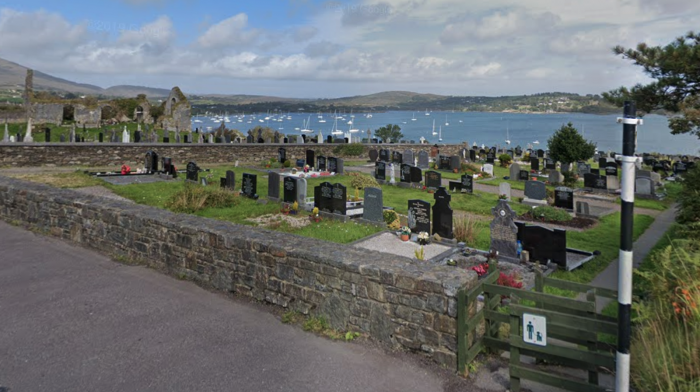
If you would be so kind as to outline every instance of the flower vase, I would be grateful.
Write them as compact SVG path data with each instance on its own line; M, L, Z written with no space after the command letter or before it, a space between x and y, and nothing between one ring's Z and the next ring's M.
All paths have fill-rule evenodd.
M410 235L408 234L401 234L400 238L401 238L402 241L408 241L410 237Z

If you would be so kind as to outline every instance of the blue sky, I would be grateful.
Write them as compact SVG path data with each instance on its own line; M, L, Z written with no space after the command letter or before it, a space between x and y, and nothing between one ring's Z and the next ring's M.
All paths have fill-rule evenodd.
M610 52L614 45L632 46L641 41L659 46L700 25L700 2L681 0L589 0L584 2L553 0L396 0L318 1L108 0L60 2L32 0L4 0L0 6L0 57L56 76L106 87L123 83L168 88L178 84L186 93L253 94L298 97L336 97L392 90L405 90L451 95L507 95L559 91L596 94L622 85L648 81L640 70Z

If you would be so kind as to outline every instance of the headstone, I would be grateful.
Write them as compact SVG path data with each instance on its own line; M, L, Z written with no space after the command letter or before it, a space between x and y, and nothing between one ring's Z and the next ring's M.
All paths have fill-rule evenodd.
M415 199L411 200L408 200L408 226L412 232L417 233L423 232L430 233L431 231L431 222L430 203L426 201Z
M425 174L425 186L428 188L438 189L442 185L441 173L434 171L427 171Z
M268 199L275 201L278 201L280 197L280 174L276 172L270 171L268 174Z
M284 147L280 147L278 150L278 159L279 163L284 163L287 159L286 154L286 150Z
M429 156L428 152L424 151L420 151L418 154L418 167L422 169L426 169L429 168Z
M225 188L230 190L234 190L235 188L235 172L230 170L228 170L227 172L226 170L225 184Z
M340 158L336 158L336 173L339 174L344 174L344 159Z
M455 155L450 157L450 170L454 171L455 169L457 170L461 169L461 161L460 157Z
M370 149L369 152L369 160L372 162L376 162L379 157L379 152L375 149Z
M534 200L546 200L546 183L539 181L527 181L525 184L525 189L524 193L526 198Z
M195 162L191 161L187 164L186 169L186 180L189 181L198 182L198 178L199 168Z
M571 170L571 164L567 163L561 163L561 171L562 173L566 172L570 172Z
M469 161L473 163L476 162L476 151L472 149L470 149L469 152Z
M494 168L493 164L491 164L487 163L483 165L483 167L482 171L490 175L491 176L493 176L494 172Z
M655 195L655 185L651 178L645 177L637 177L635 181L635 193L642 195Z
M598 163L599 169L605 169L605 168L607 164L607 158L603 157L601 157L598 159Z
M538 149L537 152L537 157L540 158L544 158L545 153L544 150L540 149Z
M396 151L392 151L392 155L391 159L393 163L401 164L403 160L403 154L400 153Z
M98 137L99 143L103 143L104 139L104 135L101 131L98 135Z
M255 174L243 173L242 180L242 191L243 195L250 198L257 199L258 195L257 194L257 175Z
M147 172L149 173L153 173L158 172L159 168L158 169L159 161L158 154L153 151L149 151L146 153L145 162L145 167Z
M516 181L520 179L520 175L521 167L518 163L514 163L510 165L509 170L509 178Z
M342 215L346 215L347 209L347 188L343 185L339 183L333 184L333 213Z
M337 173L337 167L338 159L334 157L328 157L327 160L327 168L328 172L335 173Z
M434 194L435 203L432 208L433 224L432 234L437 234L443 238L454 239L453 228L453 211L450 205L451 196L444 187L440 187Z
M390 184L392 184L392 185L396 183L395 178L395 167L393 163L390 163L388 167L389 168L390 176Z
M506 200L509 201L511 200L511 187L510 183L506 182L503 182L499 184L499 196L506 196Z
M400 169L400 182L405 183L410 183L411 181L411 165L407 164L401 164Z
M313 150L306 150L306 164L310 166L308 167L314 168L316 164L315 159L315 151Z
M471 174L465 174L461 176L461 191L464 192L471 194L473 193L473 178Z
M565 179L563 174L555 170L554 171L550 171L548 177L550 184L558 184L563 183Z
M539 162L539 158L535 157L531 157L530 160L530 164L531 170L533 170L537 172L539 172L540 168Z
M246 142L249 144L251 144L255 142L255 140L253 136L252 135L248 135L246 139Z
M386 163L382 161L378 161L376 162L375 163L375 177L377 180L386 181Z
M486 155L486 163L490 164L494 164L495 160L495 155L493 152L489 151Z
M606 189L609 190L616 190L620 189L620 181L618 177L609 175L605 177L606 181Z
M2 142L7 143L9 142L9 132L7 120L5 122L5 126L3 139Z
M317 157L317 166L318 164L317 170L322 171L326 171L327 167L327 164L326 157L321 155Z
M418 183L422 182L423 178L422 171L419 167L413 166L411 166L411 173L410 178L412 183Z
M283 201L286 203L293 203L297 201L297 186L298 178L290 176L285 176L283 182L284 186L283 195Z
M172 158L168 157L163 157L162 160L163 167L163 171L167 174L171 174L172 170Z
M516 225L518 229L517 239L521 242L523 250L529 252L530 261L537 261L543 264L551 261L565 268L567 268L566 231L559 229L551 229L536 225L529 225L519 222Z
M618 173L618 166L616 162L607 162L606 166L605 167L606 176L612 176L617 177Z
M363 218L368 221L380 223L384 223L383 214L383 193L381 188L367 187L364 191Z
M637 178L642 177L647 178L651 178L652 174L652 172L651 171L643 170L638 170L636 174Z
M391 154L389 150L383 149L382 148L379 152L379 160L385 162L390 162L391 158L390 154Z
M555 189L554 206L565 209L573 212L574 206L573 189L566 187L557 187Z
M414 160L414 155L412 150L405 150L402 155L402 163L412 165L415 163Z
M136 143L140 143L141 141L142 135L140 131L136 131L134 134L134 142Z
M518 229L514 222L517 215L511 208L507 201L503 200L499 200L497 205L491 210L494 218L490 225L490 230L491 242L490 249L497 252L501 255L508 257L517 257L517 235Z
M225 134L224 141L226 144L230 144L232 141L231 135L226 135Z
M45 137L45 141L46 143L50 143L51 141L51 129L47 127L46 129L45 127L44 133Z
M590 165L584 162L578 162L577 166L577 170L578 172L581 176L587 173L590 173L591 169Z
M677 161L673 163L672 169L674 174L679 175L685 174L688 171L687 162Z
M526 170L520 170L517 179L520 181L529 181L529 175L530 173Z
M545 157L544 162L545 169L550 170L556 170L556 163L553 159L547 158L546 159Z
M588 202L581 201L577 201L576 204L576 214L579 215L583 215L590 216L590 207L588 203Z

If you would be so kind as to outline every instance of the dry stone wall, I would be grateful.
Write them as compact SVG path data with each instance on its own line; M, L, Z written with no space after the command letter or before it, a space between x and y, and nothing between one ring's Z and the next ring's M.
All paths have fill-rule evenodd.
M228 292L233 292L293 310L325 317L333 327L364 332L386 345L420 352L453 370L456 366L456 322L457 314L456 295L459 290L474 287L477 280L475 272L444 266L438 266L405 258L307 238L188 215L172 213L161 209L87 195L66 189L59 189L0 176L0 219L26 224L32 228L100 251L138 261L177 276L185 276L201 285Z
M242 163L256 163L275 158L280 147L286 147L287 156L293 163L297 159L305 159L305 151L309 149L317 151L315 155L336 156L333 151L337 145L327 144L167 144L157 143L153 144L143 143L134 144L114 143L13 143L11 144L0 144L0 166L14 166L18 167L35 166L113 166L125 163L133 165L143 165L146 151L153 150L161 157L172 157L177 166L181 166L191 160L205 164L232 163L237 160ZM415 155L421 150L429 151L430 145L363 145L364 153L359 157L345 157L341 154L337 156L350 159L368 159L368 150L385 148L402 152L407 149L413 150ZM462 145L448 145L439 147L442 154L457 154ZM105 134L105 141L110 137Z

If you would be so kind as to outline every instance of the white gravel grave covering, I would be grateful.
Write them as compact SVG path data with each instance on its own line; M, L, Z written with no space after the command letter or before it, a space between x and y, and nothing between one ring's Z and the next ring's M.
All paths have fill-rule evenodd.
M355 244L354 246L370 250L402 256L415 259L415 250L421 248L417 242L409 241L403 241L395 234L386 232ZM434 243L424 246L425 260L431 259L449 250L450 247Z

